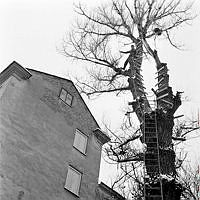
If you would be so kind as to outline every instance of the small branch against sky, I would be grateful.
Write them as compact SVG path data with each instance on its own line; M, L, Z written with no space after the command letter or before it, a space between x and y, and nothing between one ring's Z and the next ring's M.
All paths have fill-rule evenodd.
M173 132L174 122L174 114L181 105L181 92L173 93L172 89L169 85L169 79L167 63L163 63L160 57L160 50L156 48L155 44L161 40L166 40L171 47L181 49L178 43L173 40L172 34L176 34L176 31L184 25L189 24L195 17L192 12L192 3L184 5L182 0L112 0L90 11L88 11L82 4L78 4L74 7L79 18L74 27L67 35L63 43L61 53L68 58L82 62L87 63L87 73L88 77L85 79L76 78L76 83L80 91L88 96L98 96L104 93L127 94L131 94L130 101L126 103L133 109L125 113L128 119L121 127L119 136L113 131L109 129L106 130L112 134L112 139L104 150L108 158L119 165L122 173L118 176L118 180L114 181L113 187L117 185L122 194L130 197L128 191L124 192L123 187L128 187L134 197L141 198L144 192L141 188L147 186L143 183L148 179L142 177L146 173L150 178L159 179L157 173L152 175L149 162L157 163L159 167L159 173L165 174L161 184L165 184L164 189L170 184L171 192L164 192L164 199L175 200L176 192L173 188L182 186L176 182L176 169L181 167L183 160L176 163L174 148L174 144L178 144L186 140L186 135L200 128L186 129L186 126L176 126ZM143 77L141 73L145 58L150 64L152 60L156 63L157 75L157 90L153 89L157 104L156 110L152 110L143 82ZM154 120L153 126L157 135L145 137L145 131L152 128L147 126L145 120L150 121ZM130 114L135 112L140 123L139 128L132 126ZM159 153L152 155L152 148L155 148L155 144ZM141 163L145 164L146 172L141 171ZM134 186L130 184L130 180L134 181ZM149 184L153 186L153 182L149 180ZM135 190L140 189L138 193ZM148 161L147 155L150 156Z
M87 62L90 66L94 66L97 71L103 70L103 77L100 72L98 77L93 69L93 81L86 85L81 82L78 85L82 85L86 94L91 95L98 93L108 92L108 90L117 91L121 88L113 85L123 80L123 76L126 80L130 75L130 69L124 69L121 62L123 55L119 52L124 48L122 44L135 44L136 46L138 36L141 38L144 46L143 52L140 56L144 58L146 54L153 58L158 65L160 62L158 55L154 53L154 48L151 44L151 40L157 40L160 38L165 38L173 47L180 48L177 44L172 41L170 34L183 24L189 23L195 17L191 12L191 8L192 4L183 5L181 0L175 1L159 1L155 0L141 1L137 0L131 1L127 0L119 1L114 0L107 4L98 7L93 11L89 11L82 5L80 3L75 6L75 10L79 18L71 31L63 41L63 45L61 51L64 56L80 61ZM98 82L101 87L97 89L96 86ZM102 85L102 81L106 83ZM91 88L95 88L92 92ZM122 87L124 89L124 83ZM107 87L109 85L112 87Z

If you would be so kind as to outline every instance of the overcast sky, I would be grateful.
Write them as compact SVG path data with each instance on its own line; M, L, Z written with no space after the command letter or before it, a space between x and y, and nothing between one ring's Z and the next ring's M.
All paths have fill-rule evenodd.
M77 0L0 0L0 71L7 67L14 59L24 67L35 69L59 76L66 77L70 73L79 72L79 68L86 65L85 63L73 63L58 53L57 48L62 44L62 39L70 28L71 24L75 18L75 14L73 8L73 3L80 2ZM184 91L184 97L188 96L189 100L184 102L177 114L183 114L193 119L197 118L198 108L200 108L200 68L199 64L200 56L200 19L198 16L191 25L177 31L176 39L181 43L185 44L185 51L179 51L164 45L160 47L160 53L162 61L168 63L171 85L174 91ZM120 123L123 114L121 110L127 103L125 99L117 99L112 96L108 97L104 96L94 101L85 100L100 125L103 119L117 127L116 124ZM200 139L193 139L185 143L186 151L190 151L189 157L194 161L200 160L198 156L199 152ZM153 87L152 83L155 76L155 67L152 62L144 71L145 82L149 88ZM101 2L107 2L104 0L79 0L89 6L94 6ZM101 180L107 182L108 176L106 172L107 167L103 162L101 170ZM200 12L200 1L196 1L194 5L194 12ZM181 2L188 2L187 0Z

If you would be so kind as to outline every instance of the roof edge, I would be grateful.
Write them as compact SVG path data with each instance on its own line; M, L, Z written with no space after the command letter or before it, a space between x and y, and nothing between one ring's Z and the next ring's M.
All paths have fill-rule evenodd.
M98 186L107 192L108 192L112 195L113 195L119 199L120 200L125 200L127 199L122 196L117 192L105 184L106 183L100 182L102 183L98 184Z
M25 69L30 70L40 73L45 74L45 75L60 79L71 82L79 96L83 102L86 107L86 108L89 112L95 122L99 129L99 127L100 127L98 123L88 107L83 98L76 87L72 80L71 80L61 77L55 75L49 74L45 72L39 71L34 69L28 68Z
M104 132L99 128L98 128L94 130L93 131L98 140L100 140L100 141L103 145L108 142L110 141L110 137Z
M32 75L32 74L18 63L15 61L14 60L11 64L0 73L0 85L5 81L12 75L15 74L22 79L25 80L29 79Z

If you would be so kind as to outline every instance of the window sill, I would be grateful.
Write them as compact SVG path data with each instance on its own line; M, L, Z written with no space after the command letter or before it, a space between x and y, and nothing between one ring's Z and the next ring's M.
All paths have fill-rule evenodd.
M71 107L72 107L72 103L71 105L67 103L63 100L60 98L59 99L63 104L68 106Z
M87 156L86 153L81 152L79 149L74 146L73 147L75 150L76 148L76 152L77 151L82 154L82 155L86 157Z
M65 190L70 193L74 196L78 198L80 198L79 194L76 194L71 191L68 189L64 187Z

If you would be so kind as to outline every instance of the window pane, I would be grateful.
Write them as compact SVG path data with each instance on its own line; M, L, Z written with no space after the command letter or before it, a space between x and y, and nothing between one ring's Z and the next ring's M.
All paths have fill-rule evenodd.
M66 100L65 100L68 105L72 105L72 99L73 99L72 95L68 93L66 97Z
M73 192L78 195L79 193L80 184L81 178L81 174L74 172L73 178L72 191Z
M67 178L66 179L65 188L71 191L72 190L73 178L73 170L72 172L71 168L68 168Z
M67 93L66 90L62 89L60 94L60 98L64 101L65 101Z
M73 146L75 147L81 152L85 154L86 150L87 140L87 136L82 133L78 130L76 130L74 142Z
M65 188L69 190L75 194L78 195L79 193L80 184L81 180L81 173L79 172L73 168L69 166L68 171L67 177L66 179Z

